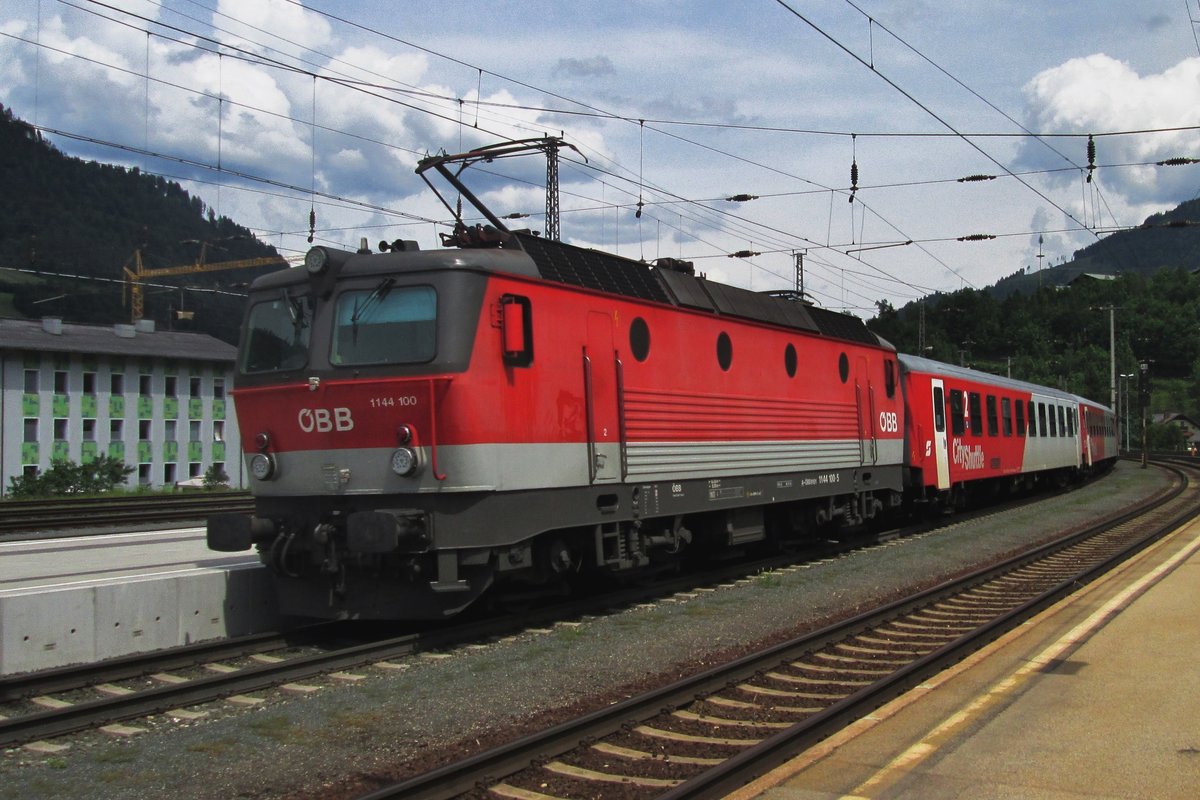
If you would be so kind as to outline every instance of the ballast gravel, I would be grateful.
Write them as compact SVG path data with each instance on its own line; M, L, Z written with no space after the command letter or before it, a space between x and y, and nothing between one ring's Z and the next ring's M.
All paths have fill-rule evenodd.
M261 705L234 710L226 702L197 720L134 722L146 732L118 737L95 733L64 740L69 748L51 753L12 748L0 757L0 800L35 798L349 798L434 766L450 752L467 753L546 726L577 712L611 704L663 679L696 672L765 643L780 640L862 611L918 587L931 586L1133 503L1162 489L1169 481L1161 471L1122 461L1110 474L1083 487L1023 507L954 524L937 531L700 591L443 653L419 655L357 670L355 676L322 679L317 691L298 694L270 691Z

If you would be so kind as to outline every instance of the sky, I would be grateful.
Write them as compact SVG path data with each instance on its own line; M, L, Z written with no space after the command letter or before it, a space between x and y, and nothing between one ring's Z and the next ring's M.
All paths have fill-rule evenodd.
M1200 164L1157 166L1166 159L1200 157L1200 0L1067 0L1021 3L978 0L632 0L623 2L464 0L436 4L398 0L0 0L0 101L67 154L166 175L291 258L315 244L357 249L360 240L414 239L425 249L437 247L452 215L414 170L421 158L516 139L558 136L561 239L639 259L684 258L712 279L760 291L794 288L802 261L805 293L820 306L872 317L883 299L897 307L933 292L985 287L1008 275L1062 263L1076 250L1200 194ZM470 167L462 178L496 215L528 214L507 225L544 230L546 159L538 152Z

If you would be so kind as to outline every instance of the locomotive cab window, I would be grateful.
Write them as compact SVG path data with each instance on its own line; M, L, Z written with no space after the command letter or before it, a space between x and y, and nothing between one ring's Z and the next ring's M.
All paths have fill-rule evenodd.
M353 365L407 363L425 363L435 356L437 309L436 291L430 286L394 287L395 279L388 277L373 287L341 292L336 301L334 333L330 360L333 365Z
M309 341L312 325L313 306L310 295L296 293L285 288L280 293L253 303L248 317L243 354L242 370L247 373L260 373L298 369L307 364Z

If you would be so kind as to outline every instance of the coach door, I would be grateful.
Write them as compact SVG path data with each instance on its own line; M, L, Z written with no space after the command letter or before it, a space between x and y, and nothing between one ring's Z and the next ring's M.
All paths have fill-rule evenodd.
M587 325L588 337L584 353L585 394L587 399L587 425L589 476L591 483L617 481L620 476L620 453L621 441L618 417L616 356L614 348L611 317L602 312L589 312Z
M936 463L937 487L940 490L950 489L949 465L949 457L945 392L942 379L932 379L933 431L932 443L926 442L926 448L932 446L933 456ZM931 454L927 451L925 455L928 459Z
M1093 455L1091 437L1091 410L1083 406L1075 405L1072 410L1082 418L1079 432L1082 445L1082 452L1083 466L1090 468L1093 464Z

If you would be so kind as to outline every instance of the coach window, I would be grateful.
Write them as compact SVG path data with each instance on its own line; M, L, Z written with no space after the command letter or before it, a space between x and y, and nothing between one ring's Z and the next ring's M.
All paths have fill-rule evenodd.
M1053 403L1048 406L1049 428L1049 435L1052 437L1056 437L1059 435L1056 420L1056 407Z
M964 413L964 399L962 390L950 389L950 396L951 422L951 431L953 436L962 436L965 430Z
M944 394L943 390L941 386L935 386L933 394L935 431L940 433L945 431L945 417Z
M1038 426L1041 436L1050 436L1054 433L1049 432L1046 423L1046 408L1045 403L1037 403L1038 413Z
M1023 438L1026 434L1025 419L1025 406L1023 400L1017 399L1015 403L1016 417L1016 435Z
M975 391L968 394L969 406L970 430L972 435L977 436L983 436L983 421L981 395Z
M996 396L990 394L986 396L987 422L987 435L993 437L999 435L999 431Z
M1001 400L1001 414L1002 434L1006 437L1011 437L1013 432L1012 419L1012 414L1011 399L1004 396Z
M1066 420L1065 408L1059 405L1058 412L1059 430L1064 437L1069 435Z
M732 355L732 344L729 335L725 332L721 332L718 337L717 342L717 357L720 368L724 371L728 371L731 367Z
M1036 423L1036 404L1031 399L1028 403L1028 420L1029 428L1028 432L1030 437L1034 437L1038 435Z

